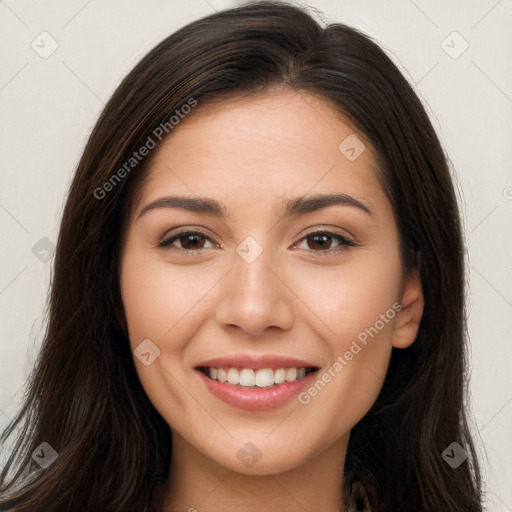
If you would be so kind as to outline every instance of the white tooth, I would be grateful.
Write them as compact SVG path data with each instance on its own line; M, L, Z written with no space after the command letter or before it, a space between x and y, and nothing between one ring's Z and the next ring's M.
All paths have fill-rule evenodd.
M285 382L285 370L281 368L274 371L274 383L277 384L281 384Z
M231 384L235 385L239 384L239 375L238 371L234 368L230 368L227 374L227 380L229 384Z
M285 377L287 382L292 382L296 380L297 376L297 369L295 368L287 368L285 372Z
M224 369L221 368L217 370L217 380L222 383L225 383L227 379L227 377L226 373Z
M250 369L244 369L240 372L239 383L241 386L250 387L254 387L256 384L256 379L254 370Z
M266 369L261 369L257 370L256 375L256 386L261 387L268 387L274 385L274 374L273 370L269 368L264 368Z
M215 368L210 368L209 371L210 376L212 379L216 379L217 377L217 369Z
M306 371L306 369L304 368L300 368L298 371L297 378L300 379L304 377L305 377Z

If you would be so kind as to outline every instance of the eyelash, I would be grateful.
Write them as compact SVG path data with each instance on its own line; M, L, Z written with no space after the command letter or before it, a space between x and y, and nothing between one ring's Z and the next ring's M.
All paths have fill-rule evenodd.
M320 230L311 232L305 235L299 242L315 235L326 235L339 241L340 243L337 249L316 250L310 249L309 252L323 256L342 251L347 247L356 247L359 245L346 237L338 233L326 230ZM165 248L171 248L171 250L191 255L197 254L207 249L202 249L190 250L171 247L173 242L187 235L199 235L207 239L213 244L218 246L219 244L215 242L205 233L195 230L188 231L183 231L174 235L171 237L164 240L158 244L158 247Z

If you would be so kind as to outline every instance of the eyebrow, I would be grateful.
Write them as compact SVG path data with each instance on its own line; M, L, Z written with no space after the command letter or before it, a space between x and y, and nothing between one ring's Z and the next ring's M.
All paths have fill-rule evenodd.
M332 194L320 194L290 199L285 202L282 217L287 218L309 213L318 210L334 205L349 206L357 208L372 216L371 211L369 207L353 197L349 195L341 193L334 193ZM228 215L225 205L213 199L208 198L177 196L166 196L155 200L145 205L137 216L136 221L150 211L159 208L179 208L194 212L203 213L219 218L226 218Z

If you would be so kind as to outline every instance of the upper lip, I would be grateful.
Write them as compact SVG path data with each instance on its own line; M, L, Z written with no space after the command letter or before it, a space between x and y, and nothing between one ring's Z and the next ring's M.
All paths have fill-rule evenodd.
M203 367L218 368L240 368L255 369L270 368L274 369L283 368L318 368L317 366L307 361L301 359L269 354L263 355L239 354L235 354L202 361L195 367L199 368Z

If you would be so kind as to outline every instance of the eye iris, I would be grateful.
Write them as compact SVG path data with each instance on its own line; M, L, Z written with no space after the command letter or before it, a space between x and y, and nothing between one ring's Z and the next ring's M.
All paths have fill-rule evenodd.
M204 244L204 238L202 235L196 234L188 234L190 235L185 235L180 237L181 244L183 248L188 249L193 249L202 248ZM201 239L203 240L202 244L201 242L197 243L197 239ZM193 247L187 247L187 243L191 243ZM183 240L185 240L185 243L183 243Z
M317 235L312 235L307 239L311 239L315 240L314 244L320 244L320 249L324 249L330 247L331 238L329 235L325 234L315 234ZM308 246L312 249L316 250L319 248L317 247L311 247L311 245L308 241ZM319 243L318 240L322 240ZM326 244L327 240L329 242Z

